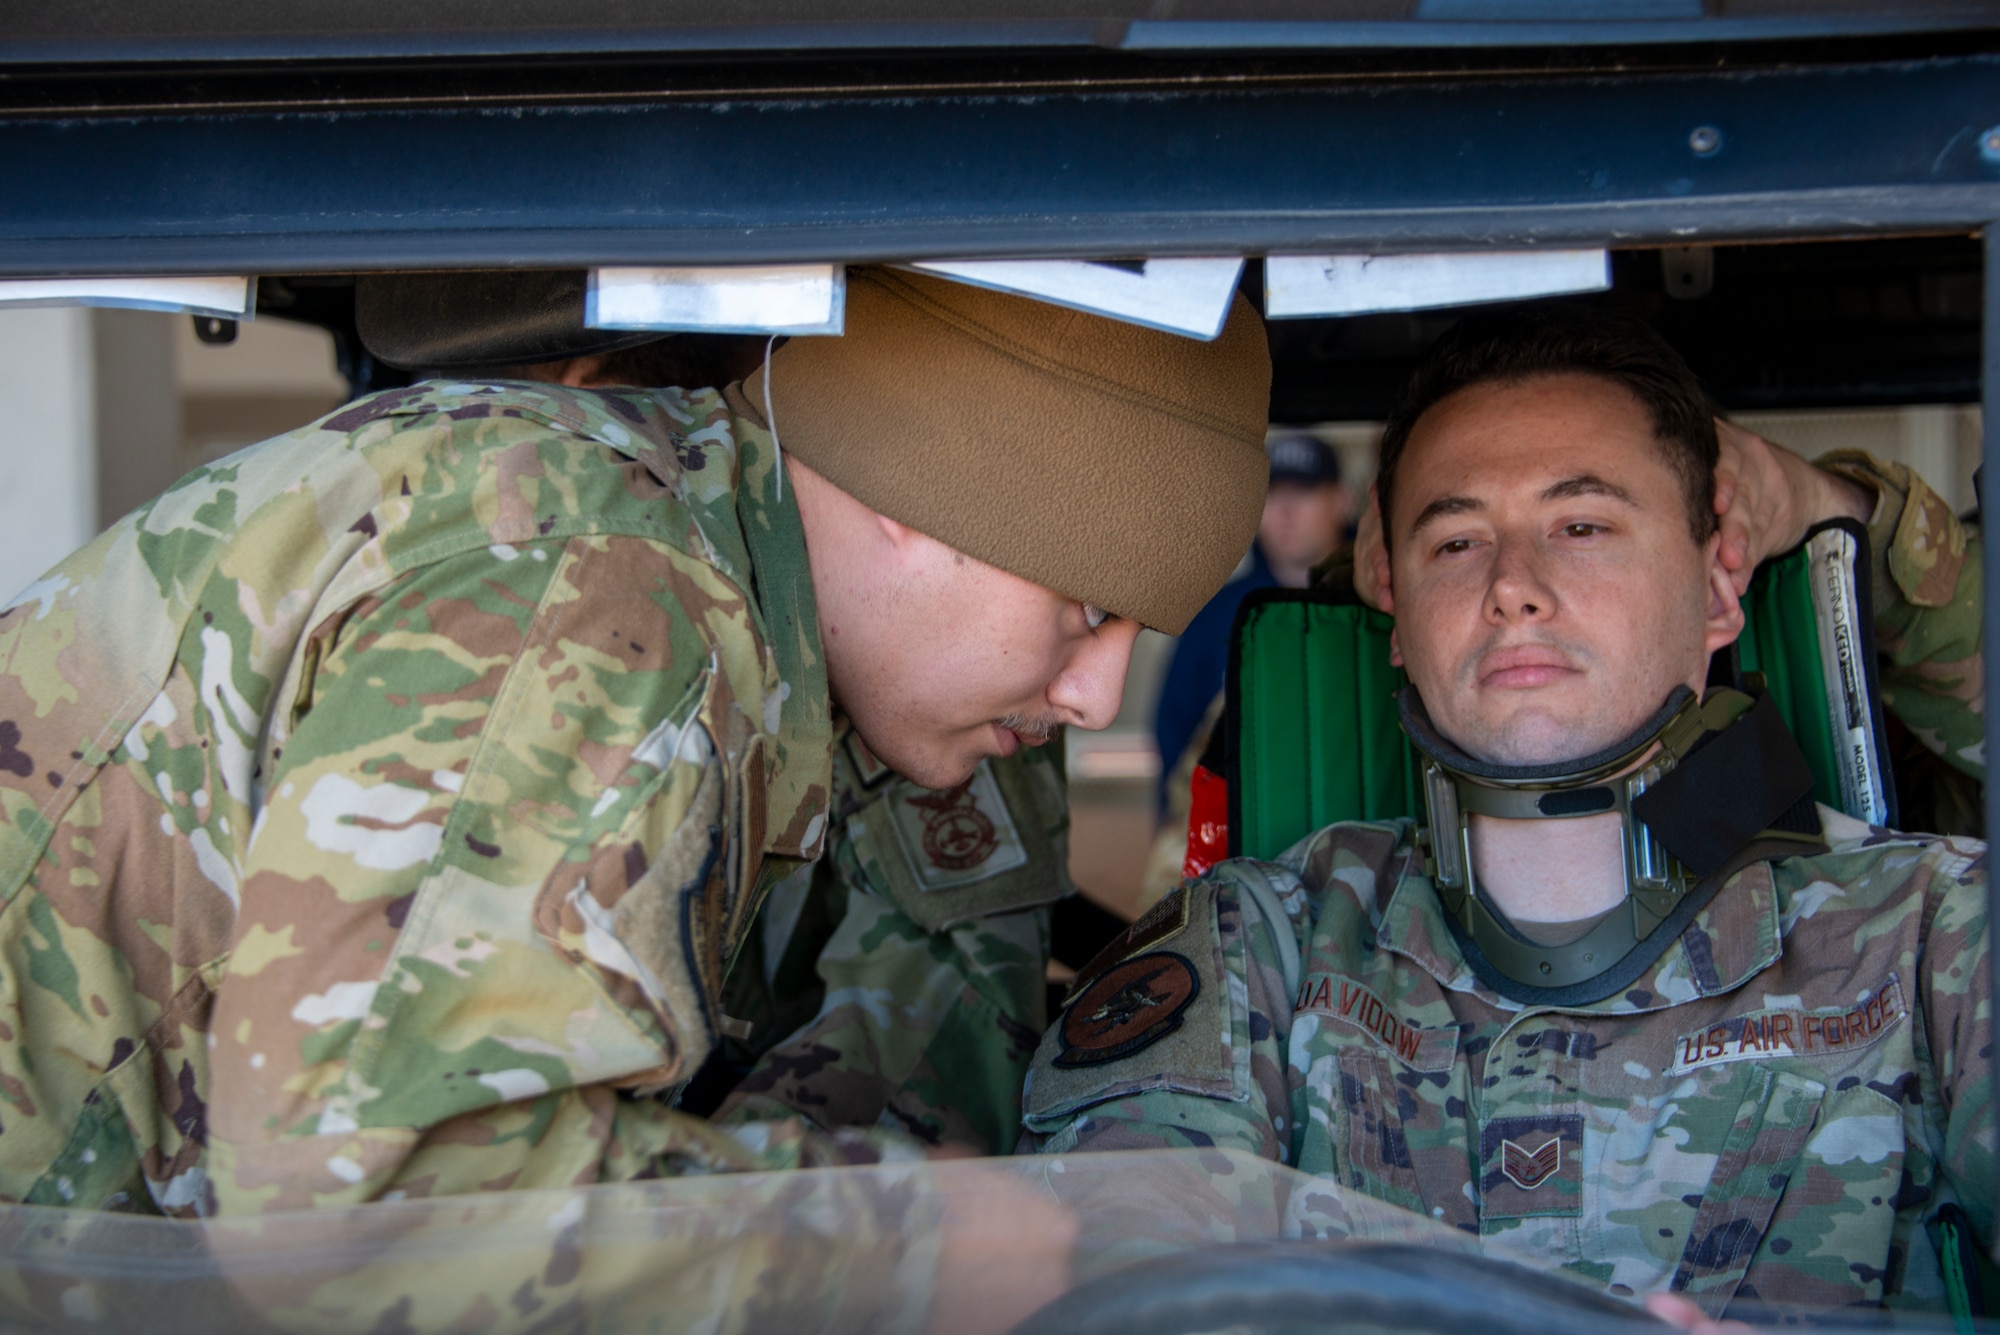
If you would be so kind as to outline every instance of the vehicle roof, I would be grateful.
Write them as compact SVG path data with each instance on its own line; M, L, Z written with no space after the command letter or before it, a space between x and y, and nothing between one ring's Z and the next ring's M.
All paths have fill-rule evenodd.
M1992 99L2000 58L1969 39L1963 54L1893 55L1883 39L1811 60L1679 60L1662 68L1356 70L1337 62L1151 61L1074 69L1011 60L845 63L806 72L727 61L697 68L581 62L539 70L484 66L187 72L17 69L0 83L0 165L10 188L0 225L0 274L290 273L400 268L894 260L987 256L1250 254L1682 242L1968 230L2000 214L2000 139Z
M231 273L299 278L370 270L1366 252L1607 246L1616 251L1613 301L1638 301L1688 349L1711 349L1717 391L1734 406L1965 401L1977 396L1979 227L2000 214L2000 0L921 0L763 0L759 3L357 0L335 7L192 0L76 5L0 0L1 277ZM1449 313L1272 324L1281 420L1380 417L1385 395ZM1667 300L1650 246L1719 245L1715 296L1693 304ZM1833 246L1765 247L1776 240L1839 239ZM1367 376L1313 374L1334 363Z
M120 5L80 5L16 0L0 25L0 63L595 53L938 49L1104 49L1141 52L1458 47L1745 42L1891 34L1960 32L1992 25L1995 7L1979 0L1338 0L818 0L603 0L588 7L548 0L429 0L350 0L338 6L271 5L263 0L142 0Z

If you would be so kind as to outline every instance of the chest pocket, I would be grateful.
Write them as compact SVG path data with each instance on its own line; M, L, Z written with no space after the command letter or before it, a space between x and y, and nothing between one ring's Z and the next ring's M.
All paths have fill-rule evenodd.
M1450 1227L1477 1231L1477 1215L1466 1188L1468 1161L1463 1142L1463 1118L1452 1116L1453 1105L1463 1105L1463 1089L1453 1070L1427 1074L1368 1046L1354 1043L1317 1057L1305 1085L1319 1084L1332 1096L1325 1101L1332 1111L1331 1146L1339 1166L1335 1175L1350 1187L1433 1218Z
M1694 1155L1697 1142L1720 1142L1673 1274L1672 1289L1685 1292L1713 1316L1719 1316L1735 1295L1771 1228L1780 1203L1798 1175L1827 1091L1823 1083L1758 1064L1743 1064L1699 1100L1714 1120L1677 1149L1673 1128L1655 1130L1653 1158ZM1672 1183L1678 1170L1662 1163L1658 1180Z
M1764 1301L1827 1306L1879 1301L1900 1288L1904 1276L1890 1274L1891 1258L1903 1250L1896 1237L1898 1208L1928 1185L1928 1177L1909 1183L1906 1129L1901 1105L1864 1082L1840 1081L1848 1086L1828 1092L1793 1177L1792 1190L1779 1204L1748 1284ZM1910 1281L1914 1284L1919 1263L1911 1266Z
M846 818L835 837L849 840L851 856L840 861L855 868L868 889L889 900L927 932L936 932L979 917L1049 903L1071 892L1067 873L1066 806L1059 779L1050 785L1039 772L1051 767L1017 757L983 762L968 780L947 789L929 790L898 777Z

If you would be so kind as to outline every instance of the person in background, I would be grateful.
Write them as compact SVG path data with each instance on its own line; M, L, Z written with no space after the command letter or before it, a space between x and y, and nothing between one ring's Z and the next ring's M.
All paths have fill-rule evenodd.
M1256 590L1275 587L1303 588L1312 583L1314 572L1348 544L1353 491L1343 482L1338 454L1317 437L1296 430L1273 433L1265 447L1270 459L1270 481L1257 537L1234 577L1201 610L1174 644L1155 707L1154 737L1161 764L1156 788L1155 833L1142 875L1138 910L1142 911L1169 892L1179 880L1186 853L1191 773L1220 717L1231 633L1242 600Z
M1343 482L1338 454L1311 434L1293 431L1273 435L1265 446L1270 459L1270 483L1257 538L1237 575L1203 607L1179 638L1170 657L1155 712L1154 734L1162 764L1156 810L1170 828L1176 807L1185 815L1185 777L1176 800L1173 778L1185 753L1205 740L1211 709L1224 684L1230 634L1238 607L1249 593L1267 587L1305 588L1314 571L1346 544L1353 494Z

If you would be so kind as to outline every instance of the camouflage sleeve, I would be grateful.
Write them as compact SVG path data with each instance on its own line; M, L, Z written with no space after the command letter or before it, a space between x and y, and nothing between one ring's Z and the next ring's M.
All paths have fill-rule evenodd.
M1291 873L1268 864L1232 860L1203 880L1186 882L1081 972L1061 1015L1041 1041L1025 1093L1027 1138L1040 1153L1168 1147L1237 1148L1289 1163L1295 1117L1286 1056L1300 966L1295 919L1304 897Z
M288 693L290 727L261 777L263 804L243 862L232 951L213 998L206 1121L208 1212L236 1213L515 1187L564 1186L689 1166L734 1167L843 1158L802 1132L734 1142L665 1109L653 1094L706 1052L710 1022L702 953L718 949L743 860L726 853L744 834L732 697L751 689L713 637L745 605L712 568L650 539L582 536L446 556L318 620ZM205 673L202 694L231 689Z
M1046 758L1025 752L1007 761L987 761L965 785L934 792L895 778L829 833L829 865L812 886L814 915L838 920L828 936L795 930L791 950L816 952L789 970L775 957L764 1016L782 1016L798 992L818 995L817 1012L762 1053L716 1114L727 1125L802 1115L824 1129L897 1125L926 1144L959 1144L989 1155L1010 1153L1020 1130L1020 1090L1035 1041L1045 1023L1050 901L1066 892L1066 808L1059 773ZM785 892L775 892L767 914L785 912Z
M1960 522L1924 480L1902 464L1884 463L1860 451L1835 451L1817 460L1819 466L1875 491L1878 500L1869 527L1876 640L1882 668L1882 700L1926 747L1963 773L1984 780L1981 534Z
M798 1331L822 1335L911 1335L940 1326L935 1315L967 1281L946 1268L943 1245L959 1199L987 1207L993 1197L957 1176L896 1167L802 1174L734 1174L588 1188L356 1206L205 1222L32 1206L9 1208L7 1264L0 1267L0 1329L323 1333L476 1331L500 1335L641 1329L743 1335ZM1005 1253L988 1259L985 1273L1018 1274Z
M987 917L933 936L894 907L865 893L851 896L843 923L816 963L826 1000L814 1018L763 1055L716 1114L725 1126L805 1114L824 1129L896 1123L926 1144L964 1144L983 1154L1009 1154L1018 1131L1019 1092L1045 1005L1040 963L1047 957L1048 911L1040 908Z
M1963 1208L1989 1254L1996 1241L1996 1130L1994 1114L1992 1009L1985 845L1969 840L1937 840L1926 856L1932 881L1925 908L1929 916L1919 983L1922 1038L1919 1051L1930 1059L1921 1094L1935 1158L1949 1194Z
M805 1174L759 1173L562 1192L491 1194L476 1200L386 1211L379 1207L242 1221L208 1237L222 1278L239 1310L236 1321L212 1321L210 1307L175 1327L310 1332L480 1330L496 1335L629 1328L743 1335L795 1330L824 1335L917 1335L928 1328L937 1294L947 1199L937 1188L903 1168ZM151 1328L135 1304L129 1329Z

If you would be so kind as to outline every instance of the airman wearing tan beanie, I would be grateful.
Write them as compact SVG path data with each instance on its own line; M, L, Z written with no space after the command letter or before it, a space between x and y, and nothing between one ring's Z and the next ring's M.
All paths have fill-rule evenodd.
M814 599L832 699L880 759L910 779L939 788L962 782L981 759L1047 740L1063 725L1102 729L1115 717L1139 627L1178 633L1222 584L1248 547L1260 521L1269 467L1263 448L1271 367L1260 318L1239 295L1218 338L1208 342L905 270L849 269L843 335L794 338L727 394L732 411L773 432L806 538ZM583 356L530 373L581 386L612 382L605 357Z
M844 336L793 339L759 373L767 343L677 334L660 347L585 324L586 275L383 275L356 297L371 349L395 365L516 368L511 376L581 387L681 386L605 399L658 428L700 420L704 447L627 473L637 503L678 486L696 523L665 559L695 597L659 584L660 563L603 563L550 613L577 642L671 651L700 684L698 725L604 711L633 726L631 746L591 762L614 773L641 750L674 758L653 806L608 828L669 836L652 866L607 843L606 880L649 886L644 914L582 902L577 922L658 947L687 1034L729 1035L724 1061L697 1074L679 1108L599 1087L635 1136L604 1161L697 1143L663 1121L729 1093L714 1114L724 1135L786 1126L854 1145L897 1136L1003 1154L1014 1144L1032 1036L1043 1027L1052 902L1070 891L1060 760L1020 748L1113 721L1141 624L1177 631L1225 579L1258 525L1268 465L1261 446L1271 372L1257 316L1239 299L1221 336L1209 343L899 270L850 270ZM938 1329L1009 1326L1048 1293L1013 1268L1002 1292L941 1282L941 1292L978 1293L977 1312L932 1313ZM940 1266L990 1267L993 1212L982 1199L978 1229L943 1221ZM1005 1220L1058 1288L1068 1263L1059 1220ZM511 755L539 754L536 738L576 729L561 707L509 720ZM625 470L636 462L605 442L586 462ZM479 412L524 386L475 387ZM653 378L673 366L713 368L694 381ZM680 922L725 924L707 936L678 935ZM515 550L493 548L473 563L512 561Z

